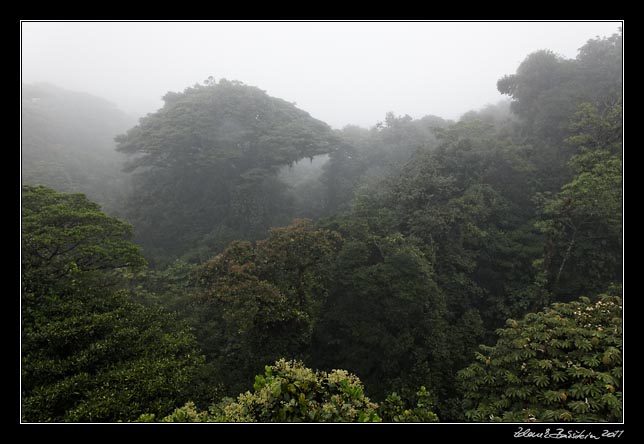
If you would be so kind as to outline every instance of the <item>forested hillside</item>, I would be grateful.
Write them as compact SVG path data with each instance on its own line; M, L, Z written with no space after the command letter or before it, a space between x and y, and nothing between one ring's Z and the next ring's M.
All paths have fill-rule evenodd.
M34 167L36 160L66 162L28 126L23 127L22 246L22 417L24 421L309 422L359 421L364 422L618 422L622 420L623 139L622 36L592 39L571 60L545 50L529 54L515 71L498 80L497 88L509 99L450 121L430 114L419 119L389 113L370 129L351 126L336 131L294 105L241 82L212 79L164 97L164 106L118 136L113 159L123 159L128 185L122 199L92 194L81 178L51 182ZM126 222L108 216L82 194L60 192L85 191L92 200L115 206ZM23 116L36 115L38 102L26 102ZM113 180L92 175L92 181Z
M83 192L90 198L100 203L109 213L117 213L128 176L122 171L123 159L115 150L114 137L136 123L136 119L119 110L104 99L84 93L65 90L49 84L22 84L21 145L22 183L46 185L60 192Z

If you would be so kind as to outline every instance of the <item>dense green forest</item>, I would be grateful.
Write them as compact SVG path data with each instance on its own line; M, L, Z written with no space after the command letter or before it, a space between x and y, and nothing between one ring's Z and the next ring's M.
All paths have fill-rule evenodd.
M418 119L389 113L369 130L352 125L336 131L294 105L238 81L211 78L177 93L166 93L163 108L134 122L99 99L46 86L23 86L21 419L26 422L345 422L618 422L622 420L623 131L622 126L622 36L590 39L571 60L545 50L529 54L515 72L498 80L497 88L508 100L464 115L456 122L431 115Z

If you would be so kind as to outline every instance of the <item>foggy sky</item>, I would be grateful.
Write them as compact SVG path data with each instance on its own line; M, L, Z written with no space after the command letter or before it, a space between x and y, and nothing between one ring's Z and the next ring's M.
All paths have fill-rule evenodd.
M619 22L250 22L23 22L21 26L22 78L23 83L46 82L68 89L92 93L107 99L126 112L139 116L156 111L163 103L161 98L167 91L181 91L212 76L216 79L238 80L266 91L269 95L287 100L337 129L351 123L369 128L383 119L388 111L417 118L431 114L454 120L471 109L479 109L504 98L496 90L496 81L506 74L512 74L528 54L540 49L549 49L568 58L574 58L586 41L597 36L606 37L618 31Z

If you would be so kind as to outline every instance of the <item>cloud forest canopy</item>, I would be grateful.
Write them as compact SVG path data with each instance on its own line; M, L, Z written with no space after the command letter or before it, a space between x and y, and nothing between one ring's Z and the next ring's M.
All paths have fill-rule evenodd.
M135 173L133 187L126 203L128 218L137 228L137 239L150 250L165 253L184 253L187 246L210 244L219 249L233 239L253 239L265 234L267 228L289 222L289 201L284 194L284 186L277 178L278 168L305 158L331 152L339 143L329 126L283 100L271 97L259 89L234 81L208 79L203 86L198 84L180 93L166 93L164 107L142 119L139 125L117 138L117 150L131 155L127 170Z
M335 132L296 107L239 82L213 81L165 96L166 105L117 140L120 151L127 154L134 185L124 208L150 261L146 268L138 246L128 241L132 227L104 214L80 194L63 195L41 187L23 187L23 418L34 421L79 420L200 421L275 420L298 421L618 421L622 420L623 128L621 82L621 35L608 38L592 40L570 61L543 50L528 56L515 74L504 77L497 86L513 100L465 114L457 123L430 116L416 120L391 113L369 130L350 126ZM317 175L289 190L279 176L291 162L319 155L328 159Z

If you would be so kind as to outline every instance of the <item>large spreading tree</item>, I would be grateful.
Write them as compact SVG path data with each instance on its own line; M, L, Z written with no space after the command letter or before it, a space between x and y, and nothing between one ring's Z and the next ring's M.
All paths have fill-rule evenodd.
M280 168L301 159L331 152L338 141L329 126L283 100L268 96L263 90L234 81L210 80L204 85L196 85L180 93L167 93L164 107L142 119L138 125L117 138L117 150L130 155L128 171L134 172L132 190L126 203L128 220L136 226L137 238L151 255L181 255L193 248L193 254L204 261L214 251L220 251L233 239L261 239L269 227L289 223L291 208L284 183L278 180L277 174Z

